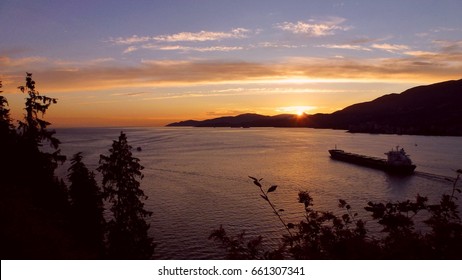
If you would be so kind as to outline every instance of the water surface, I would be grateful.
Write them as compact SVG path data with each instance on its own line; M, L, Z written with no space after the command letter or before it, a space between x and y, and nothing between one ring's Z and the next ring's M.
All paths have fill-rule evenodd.
M149 198L145 203L147 209L154 212L149 221L151 225L150 232L157 244L154 257L162 259L221 259L224 253L215 242L208 240L210 232L222 225L231 233L238 233L244 230L251 236L263 235L267 246L277 245L284 231L269 207L259 194L259 190L247 176L262 177L264 186L279 185L271 197L277 208L284 208L284 219L288 222L298 222L303 216L302 205L297 203L297 193L301 190L308 190L313 197L316 209L337 211L338 198L346 199L364 219L370 218L362 209L369 200L377 202L411 199L417 194L429 197L435 203L443 193L448 193L452 186L448 181L429 179L418 174L410 177L395 177L376 170L331 160L327 150L336 147L356 153L385 158L383 153L398 145L405 148L417 166L416 171L453 177L455 169L462 168L462 148L460 137L442 137L352 134L336 130L326 130L283 128L169 128L119 128L59 129L57 136L62 142L62 150L68 157L77 152L83 152L85 162L90 169L96 169L100 154L107 154L113 140L117 139L122 129L126 133L130 144L133 148L141 147L142 151L132 151L145 168L142 187ZM60 168L60 174L64 177L67 165Z

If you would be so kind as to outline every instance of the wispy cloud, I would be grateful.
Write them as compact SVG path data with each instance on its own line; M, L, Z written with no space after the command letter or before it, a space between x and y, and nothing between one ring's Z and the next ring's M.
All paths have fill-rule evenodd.
M345 44L322 44L324 45L319 45L316 47L320 47L334 49L345 49L350 50L367 51L371 51L371 49L370 48L359 45Z
M206 115L209 116L215 117L228 116L233 116L242 114L247 113L254 113L255 108L242 109L238 110L222 109L218 108L217 110L213 111L206 112Z
M383 44L374 44L371 46L372 48L381 50L393 53L395 53L409 50L410 48L410 47L406 45L394 44L389 44L385 43Z
M133 52L138 50L138 47L132 46L130 46L124 50L123 53L125 54Z
M283 113L288 113L292 114L294 113L299 114L308 112L317 109L317 107L315 106L287 106L285 107L280 107L276 108L276 112Z
M217 97L244 96L261 96L275 94L282 94L299 95L315 93L337 93L344 92L343 90L321 89L302 88L284 87L240 87L236 88L226 88L214 90L199 90L179 92L158 92L150 96L145 96L142 100L161 100L185 98Z
M126 37L118 37L114 38L110 37L108 41L116 44L123 45L127 45L141 43L150 41L153 38L150 36L144 36L132 35L134 36Z
M462 40L457 41L441 40L436 40L432 42L437 46L441 48L443 52L451 53L458 52L462 52Z
M341 25L345 20L344 18L339 18L335 17L327 20L321 21L311 20L305 21L289 22L285 22L276 24L276 28L281 29L279 30L287 31L294 34L298 34L315 37L334 35L336 31L345 31L350 29L350 27Z
M147 45L143 45L139 48L146 49L156 50L169 51L173 51L192 52L190 51L199 52L226 52L242 50L244 49L244 47L236 46L217 46L201 47L197 47L178 45L165 45L149 44L145 44Z
M119 45L134 45L151 42L162 42L166 43L179 42L197 42L216 41L220 41L226 39L237 39L246 38L252 31L244 28L236 28L226 32L207 31L191 32L183 32L172 34L167 34L155 36L141 36L135 35L127 37L117 37L115 38L111 37L106 41Z
M43 57L35 56L26 57L18 58L14 58L6 56L0 56L0 66L5 68L10 67L22 67L28 65L46 62L48 61L48 59Z
M137 97L142 96L146 94L146 92L130 92L128 93L115 93L110 95L113 96L120 96Z
M443 32L448 32L461 31L462 29L462 28L446 27L436 27L438 28L434 28L430 29L430 32L438 33Z
M285 57L283 61L268 63L233 61L181 60L143 60L139 65L119 65L110 58L102 58L85 61L52 61L48 59L39 57L28 57L22 58L0 57L0 66L6 76L13 77L22 77L23 73L18 72L16 65L29 66L32 61L37 65L30 70L40 69L40 83L49 91L69 92L87 90L107 90L119 88L136 88L134 92L142 91L146 88L161 87L177 87L203 85L215 85L232 84L242 86L254 84L265 84L275 88L275 84L281 82L286 89L290 83L329 80L342 80L361 81L365 80L431 82L459 78L462 71L462 41L441 41L433 41L433 51L413 50L404 45L382 44L374 44L376 49L396 51L401 53L400 57L386 58L373 58L353 59L337 58ZM324 45L324 47L334 47L350 48L350 45ZM245 90L247 95L250 91L254 94L265 93L265 91ZM41 62L46 61L48 66L43 68ZM229 94L240 94L244 91L236 91ZM205 94L227 94L210 92ZM214 49L205 49L202 51L211 51ZM268 89L266 93L274 92Z
M407 51L403 53L410 56L419 57L423 57L436 56L439 54L435 52L423 51L415 50L417 51Z
M253 44L249 46L250 49L263 48L283 48L290 49L303 48L308 46L303 44L301 45L292 44L286 43L280 43L272 42L264 41L266 42L261 42L257 44Z
M162 35L153 37L154 40L160 42L194 42L215 41L219 41L225 39L235 39L246 38L250 32L250 30L243 28L235 28L228 32L222 32L202 31L194 33L192 32L184 32L168 35Z

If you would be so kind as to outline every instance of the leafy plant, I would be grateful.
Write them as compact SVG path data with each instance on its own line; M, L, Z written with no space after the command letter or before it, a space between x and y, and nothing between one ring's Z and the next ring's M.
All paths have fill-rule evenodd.
M294 226L291 223L287 224L286 223L283 219L280 213L284 211L284 209L282 209L276 210L275 206L271 201L268 195L268 194L273 192L277 190L277 185L273 185L268 188L266 192L263 189L261 182L263 178L259 179L249 176L250 179L252 179L254 184L258 187L259 187L260 191L262 194L260 195L262 199L264 199L270 206L273 211L273 212L278 218L288 233L288 235L292 238L293 238L292 234L290 230Z
M240 259L257 259L261 258L262 254L262 243L263 237L259 236L253 239L247 241L245 237L246 234L244 230L239 234L232 237L229 236L221 225L219 229L215 230L210 234L209 239L212 239L221 242L222 246L226 249L227 254L226 258L229 259L239 260Z
M318 211L313 208L313 199L307 191L301 191L298 195L298 202L304 205L305 219L297 223L286 223L270 199L269 193L276 191L277 187L272 185L265 193L260 179L250 177L255 185L260 188L261 196L270 206L273 212L285 226L286 231L290 234L282 236L282 245L273 251L265 252L261 250L254 250L250 245L262 243L261 237L256 240L259 242L246 241L244 233L230 239L222 227L212 233L213 238L222 242L228 252L228 257L239 258L267 258L271 256L278 258L312 259L462 259L462 225L457 205L455 201L461 191L458 185L462 172L459 168L453 184L451 195L444 194L438 204L429 204L427 198L417 195L415 201L410 200L384 203L377 203L369 202L365 209L372 214L372 220L377 222L382 228L382 236L373 236L367 231L366 222L357 218L357 213L353 212L351 207L344 199L339 199L338 207L346 212L340 216L328 211ZM430 229L426 234L416 228L414 219L419 213L428 217L424 222Z

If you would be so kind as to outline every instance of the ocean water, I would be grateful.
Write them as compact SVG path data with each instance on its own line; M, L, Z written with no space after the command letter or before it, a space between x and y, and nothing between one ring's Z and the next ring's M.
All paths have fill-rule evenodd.
M363 219L370 220L369 214L362 209L369 201L380 202L412 199L418 194L429 197L431 202L437 202L441 195L451 191L453 184L438 177L455 177L455 170L462 168L462 137L445 137L351 134L344 131L291 128L208 128L167 127L163 128L83 128L59 129L56 136L62 141L61 152L70 158L75 152L83 152L85 162L90 169L96 170L100 154L107 154L113 140L117 140L121 130L126 133L134 154L145 168L141 187L149 197L144 206L154 214L149 218L150 233L157 245L153 258L164 259L221 259L225 254L218 244L208 238L212 230L217 229L221 225L231 234L237 234L244 230L249 237L263 236L266 247L277 246L284 231L282 226L267 204L260 196L260 191L247 176L262 178L265 188L278 184L277 190L269 196L276 207L284 209L283 217L286 222L299 222L303 217L303 206L297 202L299 190L308 190L314 199L314 208L342 213L337 207L338 199L345 199ZM331 160L327 151L336 146L347 151L378 157L398 145L404 148L417 166L416 175L405 177L389 176L385 172ZM58 173L63 178L67 175L68 162L59 168ZM369 225L372 231L378 230L371 221Z

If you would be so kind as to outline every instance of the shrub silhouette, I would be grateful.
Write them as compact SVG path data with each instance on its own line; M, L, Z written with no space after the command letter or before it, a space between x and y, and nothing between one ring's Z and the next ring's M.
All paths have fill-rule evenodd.
M298 202L304 205L305 219L297 223L286 223L274 206L268 194L276 190L274 186L270 187L267 192L263 192L262 180L250 177L263 193L262 198L269 203L274 213L284 225L288 234L283 235L281 246L273 251L263 251L261 237L247 241L243 232L235 237L229 237L223 227L213 231L210 237L221 242L227 251L227 258L234 259L263 259L268 258L317 259L462 259L462 225L457 205L455 201L461 191L458 185L462 171L459 169L453 183L452 195L444 194L438 204L428 204L428 198L417 195L415 201L410 200L384 203L377 203L369 202L365 209L372 214L372 219L382 226L382 237L370 236L364 221L357 218L357 214L352 211L351 207L345 200L339 199L339 207L345 211L344 215L339 216L329 211L318 211L313 208L313 200L309 193L305 191L300 192ZM418 213L427 214L428 218L424 222L431 230L425 234L415 228L414 218Z

